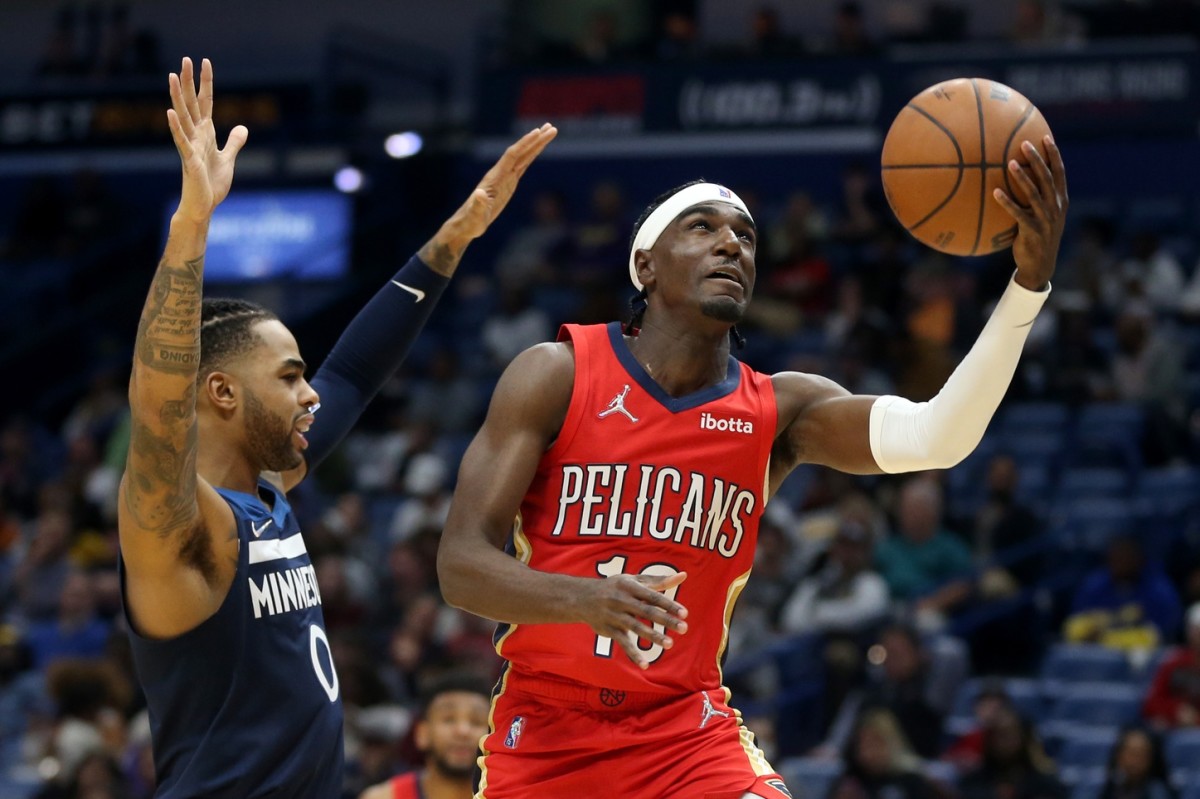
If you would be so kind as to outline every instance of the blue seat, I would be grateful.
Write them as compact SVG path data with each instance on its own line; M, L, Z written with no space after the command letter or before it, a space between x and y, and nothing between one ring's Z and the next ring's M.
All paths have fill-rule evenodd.
M840 761L800 757L793 757L782 761L777 769L787 785L800 796L819 798L827 795L835 780L842 774L844 767Z
M1103 771L1107 764L1119 734L1114 728L1082 728L1071 732L1064 738L1057 754L1056 762L1065 775L1067 769L1074 769L1079 776L1098 769Z
M1200 784L1200 728L1172 730L1164 739L1164 754L1169 771L1176 784Z
M1134 721L1138 716L1142 701L1141 687L1122 682L1084 682L1064 683L1060 682L1054 690L1058 698L1053 705L1052 718L1055 722L1078 726L1092 726L1121 727Z
M1097 799L1101 796L1106 779L1106 776L1102 770L1099 774L1093 773L1081 774L1076 780L1067 780L1065 775L1059 775L1064 777L1064 781L1071 785L1070 799Z
M1188 466L1183 467L1155 469L1147 470L1141 474L1134 493L1136 498L1154 511L1160 513L1171 513L1182 512L1200 503L1200 469Z
M1051 534L1058 545L1067 549L1079 549L1094 552L1102 550L1113 536L1128 533L1136 529L1137 515L1131 502L1125 499L1116 499L1104 497L1084 497L1059 505L1051 516L1050 523Z
M1083 497L1123 497L1133 484L1128 471L1117 468L1085 468L1068 468L1060 477L1057 493L1059 501L1068 501Z
M998 452L1012 456L1022 471L1031 466L1050 466L1056 464L1067 447L1067 437L1064 430L1054 431L1027 432L1007 434L1001 440L998 446Z
M1044 687L1049 683L1108 682L1127 682L1132 679L1132 672L1127 656L1120 651L1097 645L1081 644L1056 644L1049 651L1043 660L1040 672Z
M1027 402L1010 404L1001 414L999 428L1004 433L1006 438L1011 435L1020 435L1026 433L1045 432L1054 433L1066 431L1069 425L1069 410L1065 404L1049 402Z
M1035 722L1043 717L1046 708L1040 684L1037 680L1022 678L1007 678L999 682L1023 717ZM990 678L973 678L966 681L956 694L952 717L973 720L974 704L981 688L997 681Z

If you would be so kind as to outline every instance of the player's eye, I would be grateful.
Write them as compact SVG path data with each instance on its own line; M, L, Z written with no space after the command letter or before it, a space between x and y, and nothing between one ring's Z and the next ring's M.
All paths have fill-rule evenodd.
M694 229L698 229L711 230L711 227L707 221L702 219L699 219L691 223L690 228Z
M297 373L289 373L282 376L286 383L293 384L300 379L300 375Z

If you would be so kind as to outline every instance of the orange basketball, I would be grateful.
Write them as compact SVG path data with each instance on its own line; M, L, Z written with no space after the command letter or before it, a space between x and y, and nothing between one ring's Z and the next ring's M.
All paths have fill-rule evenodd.
M901 224L920 241L939 251L960 256L985 255L1010 246L1018 230L1014 221L993 196L993 190L999 186L1020 203L1027 204L1029 199L1012 181L1006 165L1011 158L1027 165L1020 143L1028 139L1047 158L1043 137L1051 132L1043 116L1028 99L1008 86L984 78L960 78L937 83L918 94L899 112L887 134L882 151L882 181L887 200Z

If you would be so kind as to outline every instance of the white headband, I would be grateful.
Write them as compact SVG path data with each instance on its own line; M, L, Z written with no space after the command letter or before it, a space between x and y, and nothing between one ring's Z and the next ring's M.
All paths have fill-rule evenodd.
M711 183L701 183L686 187L667 199L652 212L639 229L634 239L629 258L629 270L632 283L640 291L643 286L637 275L635 255L638 250L652 248L666 227L690 207L708 202L719 202L732 205L750 217L750 213L745 204L734 192L720 185Z

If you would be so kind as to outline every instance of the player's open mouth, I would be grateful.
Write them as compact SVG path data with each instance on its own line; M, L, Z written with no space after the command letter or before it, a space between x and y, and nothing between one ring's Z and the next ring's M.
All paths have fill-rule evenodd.
M735 285L740 289L744 288L739 275L736 271L730 268L718 268L709 273L705 279L709 280L727 282Z
M299 418L293 432L298 442L298 447L302 450L308 448L308 441L304 435L311 427L315 420L315 413L320 407L320 403L316 403L308 408L308 412Z

